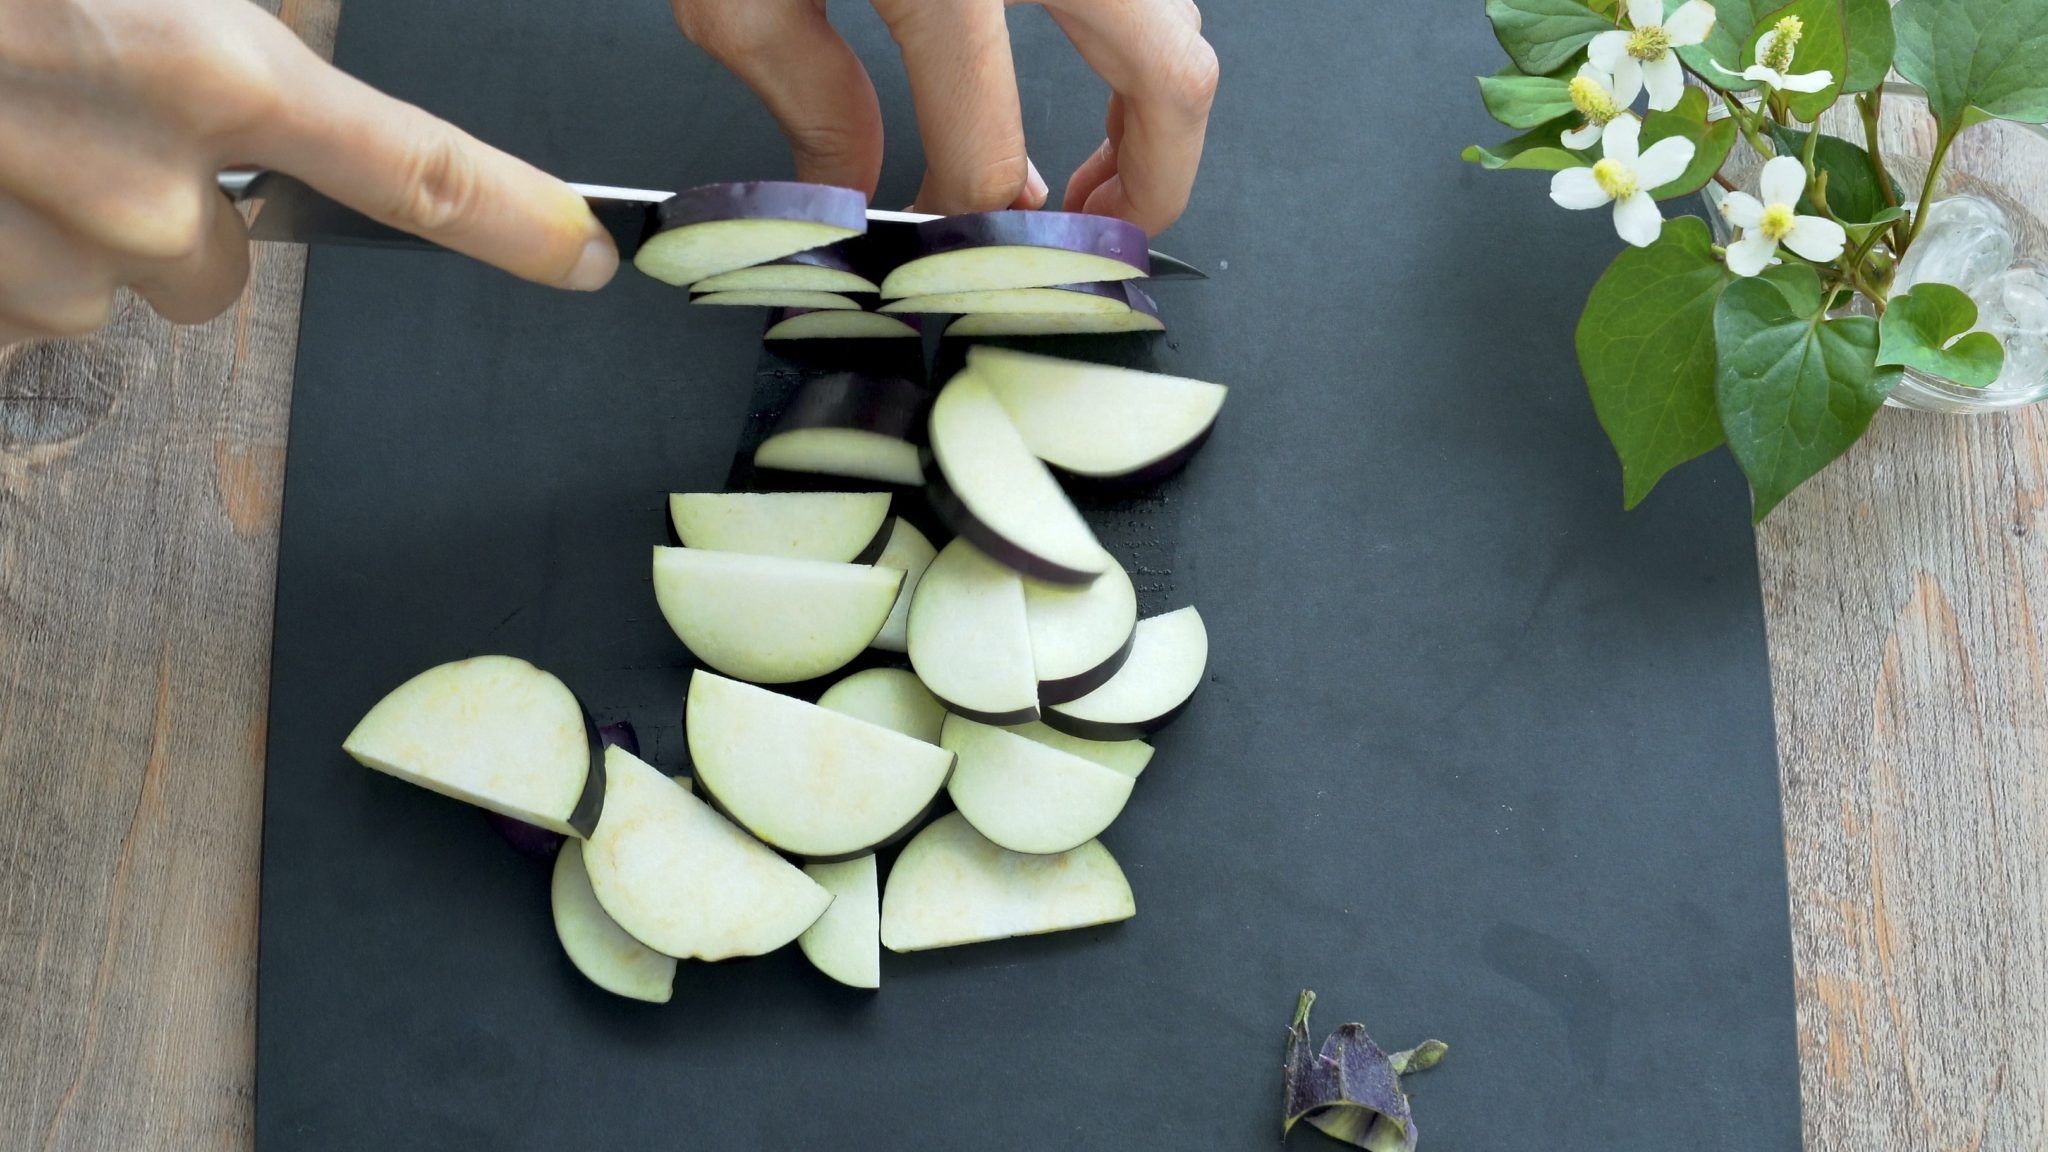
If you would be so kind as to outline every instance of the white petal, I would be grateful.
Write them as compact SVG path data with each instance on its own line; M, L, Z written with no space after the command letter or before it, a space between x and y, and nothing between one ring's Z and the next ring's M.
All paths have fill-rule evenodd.
M1781 76L1778 72L1761 64L1746 67L1740 75L1745 79L1753 82L1771 85L1775 87Z
M1600 140L1603 126L1589 122L1577 128L1565 130L1559 139L1565 148L1577 151L1589 148Z
M1715 23L1716 14L1713 5L1705 0L1688 0L1674 11L1663 22L1668 41L1674 47L1685 47L1702 43L1711 31Z
M1750 233L1728 247L1726 255L1727 265L1732 273L1741 276L1755 276L1772 263L1777 245L1759 233Z
M1642 91L1642 70L1638 62L1632 58L1627 58L1627 66L1618 74L1613 77L1610 90L1618 107L1626 109L1632 106Z
M1628 0L1627 13L1631 24L1638 28L1657 26L1665 21L1663 0Z
M1775 86L1784 90L1805 93L1819 92L1829 87L1833 82L1832 72L1827 69L1814 72L1802 74L1787 74L1780 77Z
M1764 205L1749 193L1734 191L1726 194L1720 202L1721 211L1730 224L1740 229L1754 229L1761 225L1764 212Z
M1775 27L1766 31L1761 35L1755 48L1755 59L1759 65L1770 57L1771 50L1775 43L1778 35Z
M1642 188L1652 191L1678 178L1692 161L1696 152L1696 146L1692 141L1679 137L1668 137L1658 141L1640 155L1634 168Z
M1795 205L1806 187L1806 174L1800 159L1792 156L1778 156L1767 162L1762 169L1758 185L1762 201L1767 205Z
M1663 55L1642 64L1643 82L1648 94L1648 106L1653 110L1670 110L1678 104L1684 88L1683 67L1675 53L1667 51Z
M1611 75L1605 70L1597 66L1589 60L1581 64L1576 76L1581 79L1589 79L1599 84L1604 88L1611 88Z
M1784 238L1784 244L1798 254L1812 261L1825 263L1837 259L1842 253L1846 244L1846 233L1842 226L1830 220L1818 216L1802 215L1797 217L1793 228Z
M1625 62L1632 62L1632 58L1627 55L1628 32L1616 30L1596 34L1588 44L1589 61L1602 70L1617 77L1618 82Z
M1663 219L1654 199L1647 192L1639 191L1615 204L1614 219L1617 231L1626 242L1637 247L1645 247L1655 242L1663 227Z
M1726 76L1754 79L1749 73L1754 71L1754 67L1739 73L1723 66L1716 60L1708 58L1708 66Z
M1610 197L1594 177L1590 167L1577 167L1562 170L1553 174L1550 193L1552 200L1561 207L1576 210L1595 208L1607 203Z
M1641 122L1631 115L1623 115L1609 122L1603 134L1603 156L1632 167L1637 159Z

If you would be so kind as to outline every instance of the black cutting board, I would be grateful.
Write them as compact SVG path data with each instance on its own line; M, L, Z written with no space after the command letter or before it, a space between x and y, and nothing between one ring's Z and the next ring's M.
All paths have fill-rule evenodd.
M1485 174L1458 162L1458 146L1506 133L1484 121L1469 78L1499 66L1479 5L1305 0L1207 6L1225 77L1195 204L1162 245L1213 270L1210 283L1157 287L1172 332L1143 353L1157 367L1232 385L1219 430L1183 477L1139 499L1094 505L1155 608L1197 603L1211 631L1211 675L1105 840L1130 874L1139 916L1099 930L886 959L879 995L832 986L794 953L679 971L674 1002L658 1008L608 997L570 969L549 927L546 867L515 857L473 810L353 765L338 745L381 693L427 665L482 652L521 654L562 675L602 717L632 719L656 765L680 770L687 658L656 612L647 577L665 492L720 484L753 396L759 316L704 308L630 271L597 296L559 295L447 256L321 249L308 272L282 533L263 859L257 1132L261 1152L325 1149L1249 1149L1275 1146L1282 1034L1300 987L1320 992L1319 1028L1361 1018L1390 1047L1441 1036L1452 1054L1413 1086L1426 1149L1794 1149L1800 1137L1787 902L1764 638L1743 486L1721 456L1681 471L1638 513L1620 512L1618 471L1585 399L1570 347L1579 301L1617 244L1605 215L1554 209L1539 177ZM789 172L774 126L743 88L679 39L663 4L349 0L337 52L342 66L574 179L663 188ZM1031 150L1056 187L1099 138L1103 92L1039 9L1011 12ZM893 130L881 204L908 203L921 171L901 70L873 13L848 3L834 11L872 68Z

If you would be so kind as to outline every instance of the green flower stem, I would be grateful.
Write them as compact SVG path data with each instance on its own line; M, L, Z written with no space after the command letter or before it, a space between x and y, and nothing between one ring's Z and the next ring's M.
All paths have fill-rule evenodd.
M1870 157L1877 177L1880 193L1888 207L1899 207L1899 201L1879 146L1880 120L1883 91L1882 86L1856 97L1862 121L1866 143L1866 150Z
M1957 133L1955 127L1945 124L1939 128L1936 146L1929 163L1926 179L1913 216L1912 225L1897 253L1901 258L1919 236L1925 225L1926 218L1931 206L1944 162Z
M1759 154L1768 157L1775 156L1775 149L1766 143L1760 132L1760 117L1753 117L1735 95L1715 83L1703 73L1687 65L1683 65L1686 72L1699 81L1701 85L1721 98L1724 106L1744 137Z

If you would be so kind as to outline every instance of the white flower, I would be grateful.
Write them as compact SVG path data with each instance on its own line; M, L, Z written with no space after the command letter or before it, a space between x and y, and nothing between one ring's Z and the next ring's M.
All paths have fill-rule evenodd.
M1754 276L1776 261L1775 254L1781 241L1795 253L1819 264L1838 259L1847 243L1844 227L1823 217L1797 214L1795 206L1805 190L1806 173L1800 159L1781 155L1764 164L1759 183L1762 199L1737 191L1726 194L1719 208L1730 224L1742 229L1742 237L1727 249L1727 267L1738 276Z
M1683 93L1683 68L1673 49L1702 44L1715 24L1715 10L1707 0L1688 0L1665 18L1662 0L1627 0L1626 10L1633 30L1616 30L1597 34L1589 43L1589 59L1594 65L1613 76L1617 87L1632 92L1639 86L1648 89L1650 110L1674 109Z
M1616 230L1626 242L1639 247L1651 245L1661 232L1663 218L1650 191L1679 177L1694 158L1695 144L1681 137L1668 137L1639 153L1641 121L1624 114L1606 125L1603 137L1603 159L1589 167L1576 167L1557 172L1552 178L1551 199L1567 209L1591 209L1613 202Z
M1561 133L1561 141L1565 147L1575 150L1587 149L1598 142L1607 124L1624 114L1639 92L1639 83L1623 92L1617 88L1614 78L1591 63L1585 63L1569 85L1569 96L1574 106L1586 121L1579 127Z
M1803 23L1798 16L1785 16L1760 37L1756 47L1757 63L1737 74L1715 62L1710 61L1716 70L1728 75L1762 83L1779 90L1807 93L1821 92L1833 83L1832 73L1828 69L1798 74L1788 72L1792 64L1798 42L1803 37Z

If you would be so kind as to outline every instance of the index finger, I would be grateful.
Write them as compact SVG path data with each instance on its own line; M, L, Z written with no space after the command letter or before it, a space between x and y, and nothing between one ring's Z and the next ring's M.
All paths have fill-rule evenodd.
M1124 218L1156 234L1177 219L1187 204L1198 168L1219 73L1217 55L1199 32L1199 16L1187 0L1045 0L1046 6L1086 60L1119 97L1122 132L1105 150L1115 161L1115 172L1088 194L1084 210Z
M1017 202L1031 181L1020 105L1002 0L875 0L874 5L898 44L909 82L928 169L917 199L917 210L942 214L1002 209Z

